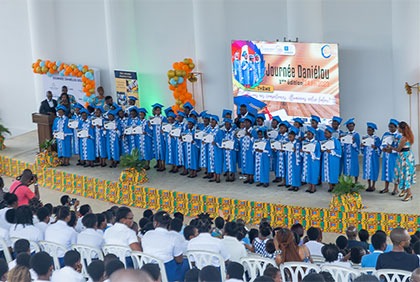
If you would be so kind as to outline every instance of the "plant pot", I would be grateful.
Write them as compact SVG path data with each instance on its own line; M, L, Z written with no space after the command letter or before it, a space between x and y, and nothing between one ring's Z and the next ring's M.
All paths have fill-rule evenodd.
M146 172L146 170L142 169L140 172L133 168L127 168L129 169L125 169L121 172L119 180L121 182L128 183L132 185L137 184L142 184L147 182L148 180Z
M337 195L333 195L333 198L331 199L330 206L330 210L334 211L349 212L354 212L358 211L363 208L363 206L361 196L359 193L346 193L348 194Z
M60 165L60 160L56 152L53 152L46 150L43 151L37 154L36 160L36 164L38 167L45 168L52 167L56 167Z

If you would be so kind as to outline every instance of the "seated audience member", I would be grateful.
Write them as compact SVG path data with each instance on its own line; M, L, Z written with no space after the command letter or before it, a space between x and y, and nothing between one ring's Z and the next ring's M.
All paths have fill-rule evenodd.
M275 282L281 282L282 280L280 272L278 268L273 266L274 265L268 265L266 269L264 270L263 275L264 276L271 277L274 281Z
M371 238L371 242L374 248L374 251L369 254L363 256L361 262L361 267L367 267L374 268L376 265L377 259L379 255L383 253L387 245L386 242L386 235L382 233L375 233Z
M32 270L36 273L37 277L38 277L36 281L50 281L51 276L53 271L53 258L47 253L42 251L37 253L36 253L31 257L30 262L30 266Z
M230 255L230 261L237 262L239 263L241 258L247 256L247 254L245 246L236 238L236 234L238 230L236 222L232 221L231 222L227 222L224 226L222 243L224 248L225 248Z
M77 216L75 211L70 211L70 219L68 223L67 221L67 225L74 229L76 232L75 228L77 224Z
M152 263L146 263L148 264L144 264L141 268L141 270L149 274L149 275L152 279L155 282L160 282L161 280L161 273L158 264Z
M204 267L200 270L199 277L199 281L202 282L220 282L222 281L220 273L220 271L217 267L210 265Z
M325 282L324 276L322 274L316 273L309 273L309 274L305 276L302 280L302 282Z
M196 222L196 226L198 230L199 234L198 236L190 240L188 244L187 251L207 251L216 253L220 254L225 261L229 261L230 255L224 247L222 243L221 239L216 238L211 236L210 232L212 223L211 219L207 213L206 214L202 213L202 214L198 215L198 218ZM219 264L213 260L213 266L219 267Z
M107 223L107 219L106 214L108 212L102 212L104 213L99 213L95 214L97 218L97 227L96 231L103 236L104 232L108 227Z
M71 245L76 244L77 240L77 232L67 224L71 220L71 215L69 207L63 206L58 209L57 215L57 220L54 224L50 224L47 228L45 232L45 240L51 242L59 244L63 246L70 251ZM57 255L60 259L60 263L62 266L63 262L64 253L62 250L58 250Z
M327 244L323 246L321 250L322 254L325 259L325 261L324 265L332 265L344 267L351 268L351 264L348 262L343 262L339 261L338 256L339 258L339 250L337 246L333 244Z
M64 195L60 198L60 202L62 206L66 206L70 209L73 205L74 210L76 211L79 204L79 201L77 200L73 201L71 197L68 195Z
M40 114L49 115L56 115L56 108L58 104L56 100L54 99L51 91L47 91L46 94L46 99L42 101L40 106L39 111Z
M16 266L24 266L28 268L29 270L30 266L30 254L26 253L20 253L16 258Z
M186 272L184 282L198 282L199 277L199 273L201 271L197 268L192 268Z
M412 273L410 282L411 281L412 282L420 282L420 268L416 268Z
M361 261L363 256L366 255L366 250L361 246L356 246L358 247L353 247L350 251L350 256L349 261L350 259L353 268L357 268L356 269L361 267Z
M98 249L102 249L104 242L103 235L96 231L97 227L97 218L96 214L91 213L86 215L83 218L82 223L85 228L84 230L80 232L77 236L77 244L88 245L86 246L94 247Z
M215 226L211 231L211 235L214 237L218 238L222 238L224 236L222 235L225 222L223 218L219 216L220 217L216 217L215 222Z
M8 272L7 282L31 282L32 280L30 273L29 268L25 266L16 266L16 267Z
M342 235L341 235L337 237L335 242L337 246L339 249L339 258L340 260L344 257L349 253L349 250L347 248L348 241L346 237Z
M39 222L38 221L35 225L35 227L39 229L44 239L46 227L47 228L50 221L50 214L49 210L45 207L40 207L42 208L39 208L36 214L37 217Z
M110 277L109 281L112 282L123 282L121 281L128 282L153 282L153 281L149 274L144 271L140 270L130 269L122 269L117 271Z
M120 207L117 212L116 217L116 223L111 227L105 230L104 237L105 244L112 244L125 246L129 247L134 251L142 251L136 233L130 228L133 223L133 214L128 207Z
M9 232L9 237L23 238L32 241L36 242L40 241L44 239L42 234L40 230L34 226L33 221L33 217L32 212L29 206L25 205L20 206L16 209L15 216L15 223L17 224L11 226Z
M369 244L368 242L369 238L369 234L367 230L363 229L361 229L360 231L359 229L358 236L360 241L362 245L362 246L366 251L367 253L369 250Z
M52 282L60 282L64 281L81 282L85 282L84 276L80 273L82 267L80 254L74 250L70 250L65 253L64 258L64 267L60 269L53 272L51 279Z
M274 281L271 277L265 276L260 276L256 277L253 281L254 282L274 282Z
M13 224L6 220L6 212L11 209L16 209L18 206L18 200L16 195L11 193L5 193L3 197L3 199L5 202L7 206L0 210L0 228L1 228L8 231Z
M418 255L420 259L420 240L416 242L415 242L412 248L413 248L413 250L414 254Z
M387 244L385 249L384 252L385 253L392 251L392 246L391 244ZM387 237L386 233L382 230L378 230L375 233L375 234L378 233L382 234L386 239ZM369 247L369 253L372 253L374 250L374 248L372 244L370 244Z
M296 244L294 234L289 229L285 228L281 228L276 230L275 234L274 243L276 251L276 255L275 260L278 265L279 265L285 262L311 262L310 254L305 245L301 247L305 247L306 253L304 252L300 253L298 245Z
M186 245L188 245L188 241L189 241L194 238L198 236L198 230L195 226L191 225L188 225L184 228L183 233L184 237L186 241Z
M88 274L92 281L93 282L103 282L105 279L105 266L103 261L99 260L94 260L96 261L92 261L87 268L87 270Z
M273 258L273 255L268 253L266 250L266 244L269 239L272 230L268 223L262 223L259 228L259 233L258 237L255 238L253 242L253 248L255 252L256 253L264 257L269 258Z
M326 271L320 271L319 274L321 274L323 277L325 281L326 282L336 282L331 273L330 273Z
M120 261L115 255L113 256L108 256L109 254L104 257L105 275L105 276L108 280L109 278L114 272L119 270L121 269L125 269L123 262Z
M149 209L146 209L143 213L143 217L149 219L149 220L153 220L153 211Z
M7 277L8 271L9 271L7 262L3 259L0 259L0 282L5 282L7 281Z
M390 238L393 244L393 248L391 252L380 254L377 260L376 269L395 269L409 271L411 272L419 266L419 257L414 254L408 254L404 251L404 247L408 246L411 238L407 230L398 227L392 230L390 234Z
M237 262L235 262L231 261L228 265L226 269L226 282L236 282L243 281L244 269L243 265Z
M365 244L357 240L358 231L356 227L354 226L349 226L346 231L346 235L348 239L347 249L351 250L354 247L358 246L362 246L362 248Z
M11 185L9 189L10 193L15 194L18 199L18 206L28 205L30 200L35 197L40 199L39 187L37 181L37 176L33 174L30 169L25 169L21 175L17 177L17 178ZM34 183L34 192L28 187Z
M355 282L377 282L381 281L375 276L366 274L361 274L361 275L357 277L352 281Z
M184 248L183 239L172 233L167 230L171 220L170 215L164 211L160 211L153 215L153 222L155 229L148 232L143 236L141 243L143 252L148 254L152 254L164 262L167 276L169 281L183 281L184 279L185 273L189 268L187 260L183 258L183 254Z
M169 227L169 233L175 237L178 238L179 242L182 242L182 246L183 252L184 254L186 252L187 244L187 242L184 237L182 232L180 231L183 229L183 225L181 220L179 218L175 218L171 220Z
M82 222L83 217L88 214L90 214L92 213L92 209L91 209L90 205L86 204L82 205L81 205L79 209L80 216L77 221L77 224L75 228L76 232L80 233L81 232L85 229L85 227Z
M14 252L14 256L17 258L18 255L22 253L25 253L29 255L31 251L30 250L30 244L28 240L24 239L18 239L14 244L13 248ZM8 265L9 270L13 269L17 264L16 259L13 259Z
M304 229L302 225L303 224L298 223L294 223L296 224L293 224L290 230L293 232L295 232L299 237L299 242L298 244L299 246L303 244Z
M310 227L307 231L308 241L309 239L309 241L305 243L306 247L308 248L311 255L314 256L323 256L321 249L321 248L325 245L319 242L320 235L320 231L319 229L314 227Z

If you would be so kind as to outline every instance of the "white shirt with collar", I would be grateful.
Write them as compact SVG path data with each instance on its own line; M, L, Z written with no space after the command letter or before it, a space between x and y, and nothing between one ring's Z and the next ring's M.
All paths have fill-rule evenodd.
M304 244L307 246L309 250L311 255L322 256L321 248L325 245L314 240L312 240L307 242Z
M232 279L228 279L224 282L242 282L245 280L233 278Z
M118 222L113 225L113 226L106 229L104 233L104 237L105 244L111 244L124 246L129 247L130 244L139 242L137 237L134 231L126 225Z
M6 244L8 247L12 247L12 244L10 240L9 234L9 230L4 229L0 227L0 237L3 238L6 243ZM0 247L0 251L3 251L3 249L1 245Z
M39 229L42 234L43 237L45 237L45 233L46 229L47 228L49 224L48 224L44 222L39 222L35 224L35 227Z
M63 245L68 251L71 247L71 245L76 243L77 237L77 233L72 227L68 226L66 222L62 220L58 220L57 222L48 226L45 232L45 240L51 242L57 243ZM64 253L62 251L58 251L57 253L58 257L64 257Z
M77 237L77 244L88 245L86 246L94 247L100 249L102 248L104 244L104 240L102 235L92 228L88 228L78 234Z
M40 241L44 239L44 237L40 230L33 225L28 224L22 225L24 224L15 224L17 225L12 225L9 231L9 235L10 237L21 238L36 242Z
M54 271L52 275L51 280L53 282L84 282L86 281L81 273L77 272L74 268L67 266L66 266L58 270Z
M6 212L11 209L10 207L6 207L2 209L0 209L0 228L2 228L7 230L11 229L9 228L14 224L9 223L6 219Z
M222 240L214 237L212 237L210 233L200 233L198 236L190 240L188 244L187 251L206 251L220 254L223 258L226 261L230 259L230 256L228 252L224 247ZM218 261L214 260L213 263L214 266L219 267L219 265Z
M232 261L240 263L240 259L247 256L247 253L244 245L240 242L234 237L225 235L221 241L222 241L224 247L230 255L230 261Z
M77 223L75 227L76 232L80 233L81 232L84 230L86 230L86 229L82 222L83 217L79 217L81 218L78 218Z
M177 236L173 233L169 232L166 228L157 227L155 230L151 230L145 233L142 239L142 244L143 252L147 254L153 255L159 258L165 263L173 260L174 258L183 254L183 247L184 245L179 236Z
M188 241L187 241L183 235L183 233L177 232L172 230L168 232L174 236L175 236L182 246L182 253L185 254L187 250Z

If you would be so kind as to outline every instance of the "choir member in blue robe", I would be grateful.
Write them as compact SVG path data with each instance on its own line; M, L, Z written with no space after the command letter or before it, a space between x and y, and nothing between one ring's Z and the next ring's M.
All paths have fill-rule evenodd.
M298 191L301 184L301 173L302 169L301 154L300 149L301 151L301 143L296 137L299 133L299 129L291 125L288 136L289 142L293 144L293 151L285 151L285 172L286 186L290 186L289 191Z
M222 118L225 119L232 119L232 110L226 109L225 108L222 112Z
M172 136L173 138L175 154L176 154L175 160L175 164L178 168L174 171L177 173L179 168L183 168L182 175L187 175L188 172L186 170L184 166L183 146L181 136L175 137L177 136ZM176 118L176 122L174 123L173 128L178 128L181 130L181 134L186 128L186 124L184 120L186 116L184 112L180 111L178 111Z
M95 153L95 135L94 128L91 123L91 121L88 117L89 113L87 109L83 109L79 112L81 112L81 117L78 128L79 132L82 131L87 131L88 135L87 137L79 138L79 146L80 157L82 164L86 167L91 166L89 167L94 167Z
M315 137L316 132L314 128L308 126L306 134L306 138L303 145L308 144L313 144L315 150L311 151L302 151L303 158L302 171L302 182L309 183L309 188L304 192L312 193L316 192L316 186L319 182L320 169L321 155L321 149L319 141L316 140Z
M227 148L223 148L223 169L226 174L226 182L233 182L235 179L235 175L237 168L236 169L237 163L237 152L239 149L239 145L236 136L235 137L236 132L232 124L233 123L232 119L226 118L224 120L224 128L222 129L223 137L223 141L233 141L233 149Z
M139 112L138 113L138 108L134 106L135 107L130 108L130 117L128 118L127 127L129 127L132 129L140 124L140 121L138 116ZM139 144L139 138L138 134L134 134L132 133L125 136L129 137L128 138L129 151L130 155L134 149L138 148Z
M280 180L278 187L281 187L286 185L285 178L285 155L283 150L274 150L274 151L276 155L276 160L277 162L275 168L275 172L276 178L279 178ZM284 143L288 141L288 131L290 127L290 123L286 121L282 121L279 126L279 134L276 140L280 142L280 143Z
M259 113L261 114L257 114L256 119L256 126L261 127L261 126L265 126L265 119L266 121L265 114L263 113Z
M250 73L249 68L248 55L246 51L243 51L242 56L241 62L242 78L241 84L246 87L249 87L250 85Z
M128 96L128 104L125 109L125 115L128 116L130 115L131 108L136 107L136 102L138 99L137 97L133 96Z
M153 131L152 133L152 128L149 120L145 118L148 111L144 108L140 108L138 109L139 113L139 125L141 126L142 130L142 134L139 134L139 160L145 160L147 163L145 167L145 171L150 169L150 161L153 157L152 137Z
M241 64L239 58L239 53L237 50L234 54L233 65L232 72L233 70L233 75L236 81L241 82L242 78Z
M73 130L72 143L72 151L73 155L79 155L79 140L77 136L77 128L75 128L71 130ZM73 106L74 112L71 118L71 120L77 120L78 123L80 120L80 110L84 108L80 103L74 103ZM77 165L81 165L80 158L81 157L79 157Z
M256 136L254 142L255 145L258 142L264 142L265 146L263 150L255 148L254 151L254 180L258 182L256 186L269 187L270 163L271 147L266 135L267 129L263 126L256 129Z
M123 128L122 127L122 123L118 121L115 117L118 116L118 111L119 113L120 109L114 109L116 110L112 110L108 111L108 122L115 122L116 124L116 128L114 129L107 129L105 130L107 154L108 158L111 162L110 168L114 168L117 167L118 161L119 163L121 153L120 152L120 136L121 138Z
M198 164L199 158L199 153L197 144L199 140L195 140L195 128L196 120L192 118L188 118L187 121L187 127L185 131L183 131L183 135L190 135L191 137L191 141L183 141L184 157L184 165L186 169L187 169L189 173L188 177L193 178L197 177Z
M381 149L383 154L382 157L382 175L381 180L385 182L385 188L379 192L382 194L389 192L389 183L394 183L394 189L392 195L398 194L398 186L394 182L394 171L398 154L399 153L391 148L396 146L397 148L399 140L402 136L397 132L399 122L395 119L392 119L389 121L388 128L389 131L384 133L381 140ZM393 142L388 143L387 140L391 140Z
M116 118L117 122L121 128L120 148L120 151L121 155L126 155L130 154L129 138L128 135L125 135L125 131L128 127L128 122L129 118L125 116L124 110L121 108L116 109L118 110L117 116Z
M95 144L95 155L96 159L100 162L101 167L105 167L106 165L107 152L106 143L106 132L103 126L103 121L102 116L104 111L103 107L96 107L93 119L97 119L101 121L101 124L99 125L94 126Z
M337 116L333 116L332 119L331 126L334 130L333 134L331 135L339 140L345 133L339 128L340 124L341 126L342 118ZM343 158L341 158L340 165L340 174L342 173L343 167Z
M187 118L191 115L190 114L194 107L193 106L190 102L186 102L183 106L184 112L185 114L185 118ZM185 122L185 130L187 126L187 122Z
M54 120L52 129L54 133L62 133L62 138L56 138L57 150L58 157L61 159L61 166L68 166L70 158L72 155L72 146L71 141L73 133L73 130L68 127L68 123L69 119L65 114L66 108L60 104L57 108L57 116Z
M331 126L326 126L325 133L325 138L324 142L332 141L334 146L333 149L327 149L323 150L321 145L322 155L322 170L321 168L322 176L322 182L325 182L329 184L328 192L332 192L334 187L336 183L337 185L340 172L339 169L340 160L342 153L342 148L340 142L337 138L331 136L334 130Z
M279 116L274 116L271 122L271 127L269 131L277 132L277 136L273 135L272 134L273 137L268 136L270 140L270 142L274 142L277 138L279 130L279 125L281 122L281 120ZM270 164L271 162L270 169L271 171L275 171L276 170L277 158L277 153L273 151L272 151L270 159ZM281 178L280 178L276 176L274 180L273 179L273 183L277 183L281 181Z
M171 170L168 172L177 172L177 168L175 164L175 159L177 155L175 151L175 137L171 137L170 132L164 132L165 144L166 144L165 157L165 163L172 166ZM168 124L170 124L174 127L176 115L172 112L168 112L167 117Z
M222 172L223 168L223 151L221 147L222 140L223 138L223 134L218 125L219 119L217 115L212 115L210 122L210 128L208 134L212 134L214 139L212 143L209 143L207 149L208 153L207 168L208 173L212 174L213 178L210 179L209 182L213 182L220 183L220 176Z
M360 152L360 135L355 130L355 126L354 117L344 122L347 127L348 131L345 135L351 135L353 138L353 142L350 144L342 144L343 148L343 175L355 177L355 182L359 181L358 180L359 172L359 161L358 157Z
M321 123L321 120L319 116L313 115L311 117L311 126L316 130L316 134L315 136L316 140L321 141L325 140L324 131L319 128L318 127L319 123Z
M294 124L292 125L295 127L299 129L297 136L296 134L296 139L300 140L298 141L303 141L305 138L305 134L304 121L300 118L298 117L293 119Z
M365 146L362 141L361 147L363 155L363 179L367 179L368 183L368 187L366 190L367 192L371 192L375 191L375 184L378 178L379 172L379 166L380 148L381 142L379 137L373 134L377 128L376 123L368 122L367 125L367 134L368 134L367 138L373 139L373 145Z
M254 119L251 115L247 115L244 119L245 129L245 136L240 139L240 165L242 174L246 177L245 184L254 184L254 162L253 147L254 139L252 135L252 126L254 123Z
M166 123L167 122L166 118L162 115L162 107L164 106L158 103L155 103L152 107L152 111L153 117L161 120L161 123L157 124L152 124L153 148L153 152L155 160L156 158L157 164L157 171L163 171L166 169L165 166L165 149L164 134L163 134L161 129L162 127L162 123Z
M206 174L202 177L206 179L212 177L212 175L208 173L207 169L208 149L207 151L208 144L201 142L200 145L200 168L204 169L204 174ZM203 122L202 124L199 124L197 128L204 132L204 134L208 134L211 127L210 124L210 115L204 112L205 113L201 113L202 118Z

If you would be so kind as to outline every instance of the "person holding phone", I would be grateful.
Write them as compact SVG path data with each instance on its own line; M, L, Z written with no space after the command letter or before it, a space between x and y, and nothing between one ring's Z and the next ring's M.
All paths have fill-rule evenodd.
M39 187L37 181L38 180L36 175L32 173L31 169L25 169L21 175L17 177L10 187L9 192L16 195L18 199L18 206L28 205L30 200L36 197L36 198L40 199ZM34 192L28 187L34 183Z

